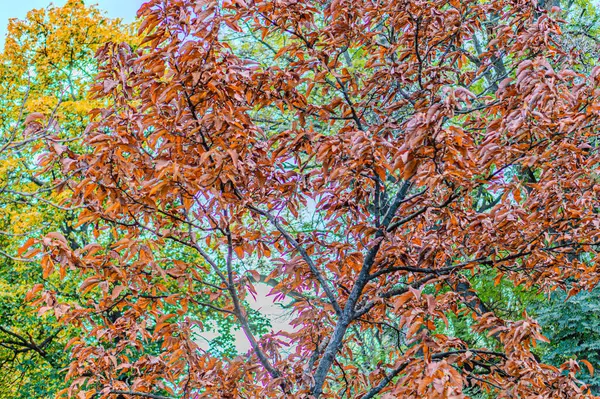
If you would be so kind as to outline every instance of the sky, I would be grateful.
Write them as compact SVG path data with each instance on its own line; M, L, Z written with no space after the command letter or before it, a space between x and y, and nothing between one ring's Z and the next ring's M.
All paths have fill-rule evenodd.
M9 18L17 18L21 19L25 17L28 11L35 8L45 8L51 3L62 6L67 0L0 0L0 43L4 44L4 39ZM106 11L108 16L114 18L122 18L127 22L132 21L135 17L136 13L139 8L146 0L86 0L86 5L98 4L99 8Z
M291 318L289 312L284 310L281 305L289 304L289 300L275 301L273 296L269 294L272 288L266 284L262 283L258 283L254 285L256 292L256 298L249 295L245 298L251 308L259 312L271 321L271 331L276 333L281 331L290 333L296 330L289 324ZM246 353L251 347L241 328L231 331L234 338L234 344L239 354ZM209 346L208 342L218 336L217 332L205 331L200 334L200 338L197 342L202 349L207 350Z

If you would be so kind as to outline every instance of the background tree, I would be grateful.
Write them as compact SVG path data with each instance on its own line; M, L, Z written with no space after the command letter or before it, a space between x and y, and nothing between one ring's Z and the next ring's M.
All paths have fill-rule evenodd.
M91 153L78 155L52 148L42 162L50 167L59 162L74 194L68 206L83 206L79 223L92 225L97 243L71 249L68 238L54 233L43 240L45 273L58 269L86 275L79 306L62 304L54 290L42 290L37 301L63 322L73 323L87 333L71 342L74 356L68 375L75 380L66 394L157 397L374 397L385 394L397 397L587 397L590 393L574 378L580 367L574 360L557 367L543 364L531 350L543 337L538 324L526 314L498 311L482 301L471 276L485 274L501 287L590 289L598 283L597 254L599 241L597 168L598 68L577 70L575 57L561 41L563 35L556 2L484 1L322 1L286 2L154 0L142 6L141 48L108 44L98 53L102 64L95 95L110 104L93 113L98 117L84 139ZM264 277L274 280L274 293L294 296L294 333L260 335L251 324L243 300ZM252 348L248 356L225 360L197 347L207 310L226 316L241 326ZM357 364L354 359L367 337L376 337L385 329L396 331L399 339L382 354L379 362ZM240 30L275 54L252 60L227 39ZM453 320L463 320L475 339L462 339L451 331Z
M107 19L97 7L86 7L82 1L70 0L64 6L30 11L24 20L11 19L0 62L0 254L0 398L51 398L59 388L65 387L64 369L68 362L68 352L63 351L65 344L72 335L80 333L58 324L55 317L49 315L42 317L26 301L26 294L35 284L54 289L63 300L74 301L77 297L78 277L73 275L61 282L58 278L40 274L39 263L29 262L18 253L18 248L30 237L40 237L54 230L61 231L75 248L86 241L85 229L73 229L76 211L59 205L62 198L55 191L57 171L51 170L40 174L35 165L40 152L42 139L59 150L80 137L88 121L88 112L100 103L89 100L88 89L96 70L94 55L99 45L108 41L130 41L131 29L118 21Z
M538 302L536 311L540 323L551 342L543 346L542 358L550 364L561 364L571 359L585 360L595 367L600 364L600 322L599 313L600 299L598 295L598 288L590 292L584 291L568 299L565 292L558 292L552 295L550 305L546 302ZM600 381L597 374L586 369L581 379L585 381L597 396L600 392Z

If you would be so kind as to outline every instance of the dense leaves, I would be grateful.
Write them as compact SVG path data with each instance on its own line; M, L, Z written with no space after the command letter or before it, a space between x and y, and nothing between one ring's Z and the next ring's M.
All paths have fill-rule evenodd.
M538 323L514 304L505 309L490 306L476 276L489 276L508 298L518 298L524 290L568 289L571 295L597 285L600 236L597 129L600 68L580 68L556 3L509 0L350 1L152 0L141 7L140 48L111 42L99 49L100 73L92 91L101 105L83 139L88 152L59 150L50 144L42 163L47 168L60 167L70 194L64 205L83 208L78 224L91 226L95 242L75 249L64 235L54 232L42 240L44 274L84 275L80 304L64 303L51 288L37 292L42 309L86 332L69 342L74 355L67 375L73 382L65 395L112 397L336 398L591 397L590 390L575 377L582 366L572 359L556 366L543 363L532 350L545 338ZM257 281L269 281L276 295L293 297L292 331L265 333L252 322L246 301ZM215 314L241 326L251 348L247 356L225 356L201 349L198 337ZM367 356L360 348L376 345L384 349Z
M599 351L600 347L600 337L598 333L600 326L599 312L600 300L597 289L591 292L584 291L570 298L566 298L565 293L558 293L552 296L550 304L543 302L536 305L535 309L539 314L538 319L551 342L542 348L543 354L543 359L552 364L561 364L571 359L581 360L585 366L592 365L591 370L584 366L584 375L579 376L588 383L596 396L600 393L600 381L594 370L594 365L600 365Z
M63 300L77 300L78 276L71 276L61 282L57 276L41 275L39 262L28 262L17 249L32 237L41 237L52 231L61 230L74 247L86 241L84 230L74 231L75 210L58 205L65 195L58 195L54 189L60 181L55 179L58 169L41 173L36 167L36 160L43 150L42 141L59 149L81 135L89 121L88 112L100 104L89 100L87 93L92 77L96 72L94 54L100 44L113 40L126 42L128 29L124 25L104 17L98 9L85 7L82 1L70 0L62 7L33 10L22 20L12 19L8 25L8 32L0 59L0 326L0 397L13 398L51 398L64 384L64 369L68 364L68 353L63 349L70 336L80 334L69 327L59 324L54 316L48 315L41 317L27 299L27 292L37 285L55 289Z

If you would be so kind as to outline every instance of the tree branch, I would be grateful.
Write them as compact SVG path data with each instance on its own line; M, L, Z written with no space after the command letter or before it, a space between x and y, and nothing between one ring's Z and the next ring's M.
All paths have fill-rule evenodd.
M312 259L302 245L290 235L270 212L262 210L252 205L248 205L249 209L267 218L270 222L283 236L294 248L295 250L299 252L303 259L308 265L311 271L323 289L328 299L332 305L337 315L340 316L342 312L336 297L334 293Z

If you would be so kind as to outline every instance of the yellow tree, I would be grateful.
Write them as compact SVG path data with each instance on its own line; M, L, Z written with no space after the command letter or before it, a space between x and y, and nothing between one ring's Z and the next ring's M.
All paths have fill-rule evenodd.
M101 44L111 41L129 41L131 28L120 21L107 18L98 7L87 7L82 0L69 0L64 6L33 10L22 20L12 19L9 24L4 50L0 57L0 250L2 255L0 262L0 397L50 397L65 378L59 374L65 363L64 344L72 332L60 328L52 317L42 317L26 305L26 294L32 286L53 286L67 299L76 299L74 277L61 283L40 274L37 262L25 262L17 251L28 237L59 229L76 247L85 237L85 231L75 231L71 223L77 210L60 206L61 198L56 192L54 171L39 175L35 173L34 167L39 155L39 142L51 132L60 132L59 137L51 143L58 148L77 139L85 127L89 110L98 104L88 99L87 88L96 73L95 52Z

